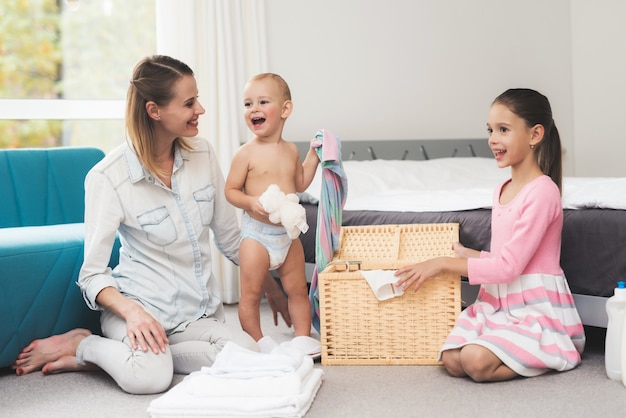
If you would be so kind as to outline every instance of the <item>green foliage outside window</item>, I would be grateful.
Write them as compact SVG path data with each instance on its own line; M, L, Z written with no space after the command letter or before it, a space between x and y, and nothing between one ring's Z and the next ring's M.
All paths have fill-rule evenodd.
M60 47L60 34L59 25L60 19L59 8L55 0L41 0L37 2L25 0L3 0L0 4L0 74L0 97L4 99L9 98L59 98L59 75L62 58ZM42 121L22 121L0 120L0 147L55 146L60 135L62 126L61 121L46 120Z
M156 48L155 1L143 0L1 0L0 8L0 99L57 99L124 100L133 66L143 57L154 53ZM30 120L2 120L0 114L0 147L42 147L89 144L109 148L100 143L122 142L124 136L123 121L98 120L88 121Z

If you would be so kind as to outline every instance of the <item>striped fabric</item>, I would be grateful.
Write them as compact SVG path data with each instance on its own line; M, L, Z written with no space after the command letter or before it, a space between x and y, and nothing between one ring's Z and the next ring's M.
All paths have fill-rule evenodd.
M509 284L492 284L482 285L475 303L471 305L461 313L453 330L447 338L441 350L456 349L470 343L480 345L490 350L505 364L520 375L528 377L540 375L550 370L565 371L576 367L580 362L585 343L584 330L565 277L545 274L527 274L519 277Z
M309 297L311 304L312 323L316 330L320 331L319 292L318 287L318 273L324 270L333 256L333 252L339 248L339 234L342 222L342 211L346 201L348 185L341 158L341 142L334 134L327 130L321 129L316 133L315 139L310 145L315 148L320 161L322 172L322 186L318 208L315 255L316 263L310 287Z

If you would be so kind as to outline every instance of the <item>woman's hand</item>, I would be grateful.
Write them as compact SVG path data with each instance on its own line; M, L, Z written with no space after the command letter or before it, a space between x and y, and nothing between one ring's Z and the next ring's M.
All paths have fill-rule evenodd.
M120 293L115 287L106 287L99 292L96 298L96 302L103 308L117 315L126 321L127 333L131 346L135 351L139 348L146 353L150 348L156 354L166 351L166 347L169 342L165 331L160 323L137 302L128 298Z
M270 273L267 273L265 282L264 283L264 290L266 294L266 298L273 313L273 317L275 326L278 326L278 314L280 314L288 327L292 327L292 322L290 317L287 303L287 299L285 295L274 278L272 277Z
M135 351L139 348L146 353L150 348L155 354L166 351L166 347L169 342L163 326L139 304L135 304L136 308L127 313L125 317L127 329L127 334L132 347Z

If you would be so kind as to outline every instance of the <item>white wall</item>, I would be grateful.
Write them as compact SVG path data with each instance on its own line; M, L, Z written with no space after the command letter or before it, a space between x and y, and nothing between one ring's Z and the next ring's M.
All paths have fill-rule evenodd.
M577 176L626 176L626 0L603 0L599 2L591 2L584 0L572 0L573 89L574 128L576 143L576 150L574 158L575 172Z
M364 139L421 139L486 138L485 121L489 105L498 94L510 87L531 87L543 92L550 99L565 149L564 169L566 175L626 175L626 171L608 173L606 162L595 163L587 151L590 141L601 141L597 121L587 117L590 112L588 78L595 78L591 65L583 65L581 71L571 64L574 56L576 65L585 60L579 56L593 47L582 48L580 38L595 29L586 27L583 17L596 13L600 3L590 6L585 1L551 0L504 1L496 0L389 0L384 2L371 0L271 0L266 3L268 56L269 70L283 75L292 89L294 112L287 123L285 139L302 141L310 138L318 128L328 128L345 141ZM610 15L622 0L610 0L601 15ZM623 51L625 29L621 29L622 39L612 44L614 53ZM606 74L608 78L602 81L605 87L613 86L617 74ZM584 112L587 125L574 124L574 115L580 118ZM620 158L605 149L601 157ZM575 125L586 142L579 145ZM610 138L614 141L619 132L613 128ZM595 132L583 135L592 126ZM620 20L613 16L611 22Z

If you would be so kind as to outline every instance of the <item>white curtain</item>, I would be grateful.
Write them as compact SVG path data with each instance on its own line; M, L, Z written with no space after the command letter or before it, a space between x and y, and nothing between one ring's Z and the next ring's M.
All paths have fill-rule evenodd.
M208 139L216 150L222 170L226 176L234 153L249 136L243 117L242 93L246 80L254 74L266 71L265 0L157 0L157 53L172 56L186 63L194 70L199 90L199 100L207 111L200 119L199 135ZM225 258L213 247L213 272L222 285L224 303L236 303L239 299L239 279L238 268Z

